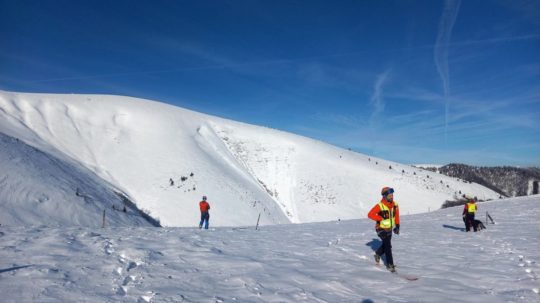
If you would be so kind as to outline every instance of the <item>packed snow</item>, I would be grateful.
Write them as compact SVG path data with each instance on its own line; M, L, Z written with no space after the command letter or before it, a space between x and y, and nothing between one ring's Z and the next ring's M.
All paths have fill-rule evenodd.
M0 290L3 302L487 302L539 302L540 277L540 195L479 203L477 217L485 222L485 213L489 212L496 224L486 224L487 230L465 233L461 215L462 207L449 208L428 213L401 216L401 235L393 235L393 249L398 274L393 274L374 264L373 251L379 244L372 221L368 219L302 224L287 224L258 227L216 227L211 229L138 227L72 228L0 226ZM415 201L404 199L396 191L395 198L404 206ZM405 277L416 277L417 281L409 281ZM372 198L370 204L377 203L377 197ZM365 217L367 213L359 213L358 217Z
M63 204L79 207L83 199L77 195L77 188L85 188L85 195L90 197L95 212L86 220L80 219L86 215L58 219L66 226L100 227L99 216L103 210L122 217L112 206L124 207L118 201L118 195L133 203L133 213L139 210L166 227L195 226L198 221L198 203L203 195L209 196L212 226L241 226L255 223L260 214L260 225L266 225L360 219L371 207L372 201L384 186L392 186L407 203L401 206L402 214L415 214L439 209L446 200L455 200L465 194L476 196L481 200L499 199L497 193L485 187L414 167L368 156L297 135L211 116L153 101L119 96L91 95L24 94L0 91L0 130L6 141L2 147L0 178L3 188L18 188L9 194L9 200L0 199L0 222L5 225L49 224L54 221L54 209ZM47 208L47 216L24 220L24 213L35 213ZM60 177L56 178L30 177L37 170ZM20 149L37 150L22 157L13 155ZM131 218L123 218L110 224L130 223ZM40 162L39 169L19 164ZM18 165L10 157L19 159Z

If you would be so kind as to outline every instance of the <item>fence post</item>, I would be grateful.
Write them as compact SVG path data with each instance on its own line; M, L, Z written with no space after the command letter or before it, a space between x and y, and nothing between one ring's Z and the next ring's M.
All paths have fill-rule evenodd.
M492 218L486 210L486 215L488 219L489 217L489 220L493 223L491 224L495 224L494 220ZM487 218L486 221L487 223Z
M105 226L105 212L107 211L103 210L102 224L102 228L106 227Z
M259 213L259 214L256 226L256 230L258 230L259 221L260 219L261 213Z

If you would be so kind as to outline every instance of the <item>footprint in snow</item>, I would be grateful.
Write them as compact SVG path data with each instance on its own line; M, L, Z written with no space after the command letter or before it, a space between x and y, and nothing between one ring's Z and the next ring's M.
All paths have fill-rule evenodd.
M212 246L211 251L218 254L222 254L223 252L223 251L217 248L213 247Z
M137 263L136 263L132 261L130 261L126 270L129 272L131 270L137 267L138 266Z
M122 286L126 286L130 283L136 280L136 276L132 275L128 276L126 276L123 281L122 284Z
M139 277L138 275L128 274L138 267L140 265L135 261L133 261L124 254L121 254L118 260L123 266L117 268L115 271L120 277L116 280L114 289L116 294L123 296L127 295L129 286L132 282L136 281ZM150 302L144 300L143 296L140 298L145 302ZM127 273L124 275L123 273Z
M104 248L105 253L109 255L113 254L115 251L113 247L113 243L109 242L111 241L106 241Z
M155 294L155 292L151 291L147 291L145 295L140 296L139 302L151 302L151 301Z
M531 267L535 263L534 261L526 260L523 255L519 255L519 262L518 266L526 268L525 269L525 271L529 278L530 278L535 281L539 279L535 272ZM539 288L533 288L532 290L534 293L539 294L540 290Z
M125 286L121 286L116 289L116 294L119 295L123 296L127 295L127 287Z

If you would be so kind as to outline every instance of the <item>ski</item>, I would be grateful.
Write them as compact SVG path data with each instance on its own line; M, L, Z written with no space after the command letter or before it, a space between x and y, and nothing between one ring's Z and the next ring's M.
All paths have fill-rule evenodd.
M419 280L419 277L417 276L412 275L408 274L403 274L399 272L395 269L392 271L388 269L386 269L388 272L408 281L414 281ZM381 269L381 264L377 263L375 264L377 269L382 270L384 269L382 267Z
M392 273L396 275L399 277L404 279L408 281L415 281L419 279L419 277L411 275L403 274L399 273L396 271Z

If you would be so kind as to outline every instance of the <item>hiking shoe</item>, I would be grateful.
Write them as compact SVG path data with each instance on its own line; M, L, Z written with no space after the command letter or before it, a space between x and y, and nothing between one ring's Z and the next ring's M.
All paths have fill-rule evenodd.
M381 257L379 255L375 254L374 257L376 263L379 264L380 262Z
M391 264L390 264L385 267L391 272L396 272L395 266Z

